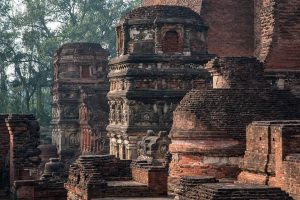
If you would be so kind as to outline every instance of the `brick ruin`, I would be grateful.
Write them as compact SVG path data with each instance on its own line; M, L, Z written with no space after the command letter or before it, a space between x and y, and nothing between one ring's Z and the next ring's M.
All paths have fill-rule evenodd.
M264 199L273 200L294 200L289 195L278 188L262 185L258 185L238 183L219 182L218 180L213 177L199 177L182 177L180 181L180 186L177 190L175 200L218 200L216 199L224 200L226 199L231 200L235 199L252 200L260 200Z
M139 162L131 162L131 160L121 160L112 155L83 155L78 158L75 163L70 166L69 177L65 187L68 191L68 200L88 200L107 197L146 197L167 196L167 169L164 165L158 166L148 165L147 163Z
M173 155L173 159L170 165L170 184L175 183L178 178L182 176L193 176L195 175L214 176L219 179L226 178L236 178L240 171L239 163L242 159L245 150L246 136L245 127L254 120L291 119L299 119L300 115L299 99L294 96L287 90L279 90L273 89L265 82L263 74L263 65L255 58L227 58L217 58L211 61L206 65L206 69L212 73L213 77L213 88L201 89L193 90L186 95L175 110L173 118L174 122L171 132L171 136L172 142L170 146L170 151Z
M299 72L300 54L299 50L300 46L300 34L299 36L300 25L299 10L300 2L296 0L291 1L283 0L255 0L254 12L255 14L254 26L255 36L255 49L254 54L257 58L265 63L266 69L266 78L276 86L279 88L290 88L294 94L299 96L300 90Z
M0 199L9 188L15 200L64 200L87 200L110 197L166 197L170 188L176 195L175 200L251 199L300 200L300 148L300 128L299 33L298 0L251 0L247 1L223 0L143 0L144 7L136 8L124 16L116 27L117 37L117 57L110 60L108 73L108 53L99 44L87 43L68 43L58 49L54 57L53 112L53 144L39 144L39 126L33 115L0 115Z
M60 162L59 158L51 158L49 162L45 164L45 169L40 179L30 180L19 180L15 181L13 187L12 185L13 198L19 200L46 200L44 199L51 200L66 200L67 196L67 191L64 187L64 183L66 179L66 172L64 164Z
M212 56L207 53L206 35L208 27L203 24L200 16L188 8L172 6L154 6L150 7L142 7L135 9L122 18L120 23L117 27L117 49L118 57L111 59L110 64L109 80L111 85L108 95L110 109L109 124L107 128L110 139L110 154L115 155L122 159L137 159L137 142L141 140L149 129L156 132L163 131L169 131L172 124L172 113L176 106L182 98L193 86L193 80L206 80L208 77L208 73L201 69L203 64Z
M10 139L9 132L7 128L5 120L8 116L9 115L0 115L0 188L4 188L9 186L9 156L10 146L9 148Z
M261 199L285 199L296 200L300 199L299 174L300 170L299 153L299 136L300 120L289 120L287 121L256 121L247 126L247 146L241 167L242 171L239 175L236 183L220 182L215 178L206 176L198 177L181 177L179 186L176 190L177 195L175 199L180 200L195 200L226 199L241 198L246 200Z
M143 6L158 5L177 5L189 7L201 14L204 21L209 27L208 34L208 49L210 53L214 53L220 56L254 56L264 63L266 68L266 76L273 85L281 87L284 85L293 89L296 94L299 94L300 80L293 77L299 76L300 50L300 34L299 11L300 1L294 0L252 0L246 1L226 0L222 1L218 0L143 0Z
M80 151L80 131L82 136L88 136L90 132L98 138L106 137L106 133L104 128L98 129L94 129L95 124L88 124L90 125L80 123L79 117L80 105L84 104L88 106L88 109L93 109L88 105L81 101L81 88L86 87L98 98L93 105L97 107L97 111L102 110L102 112L107 113L108 112L106 96L108 89L107 71L108 57L108 52L102 48L99 44L89 43L70 43L64 45L58 49L54 57L54 81L52 93L53 94L52 117L52 126L53 130L52 135L52 141L57 147L59 155L64 159L67 158L73 158L75 154ZM104 113L102 123L108 123ZM92 118L89 122L95 123Z
M84 154L109 154L109 146L108 148L109 143L108 139L106 135L107 134L106 127L108 123L108 107L107 100L102 93L89 87L83 87L81 90L81 102L79 112L80 129L81 153Z
M173 5L189 7L201 15L205 23L209 26L207 43L209 52L217 54L219 56L253 56L254 48L254 4L253 0L246 1L226 0L222 1L218 0L174 0L170 1L166 0L143 0L143 6L160 5Z
M279 187L286 191L294 197L294 199L300 199L300 181L299 177L300 173L300 148L299 144L300 136L300 120L296 121L274 121L252 122L247 128L247 146L242 164L241 165L242 172L238 178L238 182L246 183L267 185L275 187Z
M41 161L40 157L39 159L40 150L37 148L39 144L39 125L33 115L27 115L12 114L8 115L0 115L0 119L1 129L0 135L1 139L0 170L1 179L0 183L0 196L2 195L1 192L7 189L13 185L15 180L33 180L37 178L39 173L37 169Z
M257 120L297 120L300 116L300 101L295 95L298 91L291 93L298 80L297 73L277 72L265 70L266 64L253 57L254 43L244 39L234 41L226 44L233 48L217 49L218 55L245 56L249 57L217 57L204 65L212 55L207 53L207 37L202 40L204 46L198 46L193 42L193 31L200 31L194 37L205 36L207 29L204 24L188 24L183 18L200 21L201 17L194 12L183 7L161 5L137 8L125 16L117 27L117 51L118 57L111 60L109 78L111 86L108 95L110 109L108 131L110 139L110 156L103 156L90 155L82 156L71 166L68 181L64 186L68 191L68 199L88 199L108 197L128 197L161 196L166 195L168 187L175 191L177 200L194 199L230 199L234 197L244 199L288 199L297 198L298 181L297 155L291 154L286 157L287 162L285 171L286 177L285 182L279 185L279 179L273 179L277 184L256 184L246 179L250 176L247 167L238 166L242 162L247 163L247 156L244 157L246 146L246 125ZM245 30L248 35L242 35L249 39L249 33L255 27L247 26L248 22L254 22L254 2L248 4L243 1L235 4L234 10L243 7L240 13L230 12L227 21L240 15L245 17L241 19L241 36ZM207 13L206 17L210 18L223 12L206 5L211 1L204 1L201 9ZM253 7L246 12L252 12L246 18L244 12L245 5ZM181 84L174 82L175 77L186 82L180 88ZM282 78L290 83L281 86ZM173 114L173 121L170 116L180 100L180 102ZM206 74L205 70L212 75L212 81ZM176 97L176 102L170 98L170 94ZM187 67L186 63L199 67ZM300 144L296 139L293 145ZM171 101L173 109L168 108ZM241 45L245 49L236 49ZM239 176L239 182L234 182ZM197 76L190 76L193 72ZM183 96L189 89L193 89ZM170 130L171 141L168 136ZM220 6L225 4L219 1ZM161 98L166 95L168 99ZM250 38L254 39L254 33Z
M298 50L300 47L300 37L298 33L300 29L298 13L299 1L295 0L290 1L286 0L256 0L242 1L228 0L224 1L214 0L175 0L171 1L165 0L143 0L143 6L160 5L178 5L188 7L201 14L201 15L210 28L208 32L208 46L209 52L215 53L220 56L251 56L255 55L260 61L265 61L267 68L282 69L298 69L300 60L300 54Z

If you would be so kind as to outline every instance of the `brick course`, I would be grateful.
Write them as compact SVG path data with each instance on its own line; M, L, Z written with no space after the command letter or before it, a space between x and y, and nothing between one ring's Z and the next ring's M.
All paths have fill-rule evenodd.
M299 69L300 57L300 24L299 11L300 1L296 0L226 0L222 1L218 0L175 0L171 1L163 0L144 0L142 5L157 5L161 4L168 5L177 5L189 7L202 15L205 22L209 25L208 38L208 52L215 53L220 56L255 56L260 60L265 62L268 69Z
M254 122L247 127L247 147L244 159L241 167L243 171L238 177L238 181L244 183L259 184L280 187L287 192L297 200L300 199L299 194L300 188L299 186L300 158L299 135L300 121L281 121L259 122Z
M296 0L255 0L255 55L262 61L266 63L267 68L278 69L299 69L300 57L300 33L299 35L300 27L300 23L299 10L300 2Z
M224 82L219 84L214 84L214 89L199 89L193 90L185 96L177 107L173 115L173 125L170 133L172 141L170 145L170 151L173 155L170 171L170 182L181 176L206 175L212 175L218 178L235 178L240 171L238 165L244 153L246 140L246 136L245 127L254 120L298 119L300 115L299 99L294 96L287 90L275 90L270 88L266 83L263 77L263 68L255 58L242 58L225 58L215 59L207 64L206 68L215 76L221 77Z
M33 180L38 178L38 173L37 169L41 161L40 157L39 159L40 150L37 148L39 144L39 125L33 115L24 115L10 114L6 119L6 124L9 131L10 139L10 153L9 151L10 159L10 185L13 185L14 181L19 180Z

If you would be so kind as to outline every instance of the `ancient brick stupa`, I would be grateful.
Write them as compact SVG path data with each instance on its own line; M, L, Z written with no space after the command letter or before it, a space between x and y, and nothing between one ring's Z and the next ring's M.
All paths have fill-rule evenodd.
M217 58L209 62L205 67L213 74L213 89L197 90L193 90L186 95L181 102L174 113L174 121L171 133L172 144L170 146L170 151L173 155L171 166L170 178L171 182L181 176L210 175L219 178L236 178L239 172L238 164L241 160L245 150L246 139L246 131L245 127L254 120L289 119L298 119L300 114L299 105L299 99L297 99L287 90L271 90L264 80L263 75L263 65L254 58L249 58L239 57L237 58Z
M102 106L103 112L107 112L107 107L106 95L108 91L107 69L108 57L108 52L101 47L100 44L90 43L67 43L57 50L54 59L54 82L52 92L53 96L52 115L52 128L53 126L52 138L53 142L57 147L59 155L63 158L74 158L74 153L79 152L80 150L80 131L87 131L94 124L88 124L81 128L80 129L79 115L79 111L81 103L81 89L87 86L93 95L98 97L99 101L95 102L93 106L97 107L98 112L98 105ZM106 137L105 125L100 132L95 133ZM102 121L107 123L107 119L104 114ZM90 110L91 105L88 105Z
M188 8L177 6L149 6L135 9L126 15L117 27L117 52L118 56L110 61L110 70L109 77L111 86L108 96L110 107L110 114L108 130L110 139L110 153L122 159L135 159L137 156L137 142L141 140L149 129L157 133L160 131L169 131L172 123L172 113L176 106L182 98L195 84L194 80L207 79L208 74L201 66L209 60L210 56L207 52L206 35L208 28L202 21L200 16L195 12Z

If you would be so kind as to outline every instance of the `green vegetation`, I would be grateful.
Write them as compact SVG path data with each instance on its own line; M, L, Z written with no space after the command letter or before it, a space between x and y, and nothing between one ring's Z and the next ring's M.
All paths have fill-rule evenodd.
M55 50L61 45L66 42L97 42L110 51L111 55L115 55L115 30L114 26L123 14L139 4L139 0L48 0L0 0L0 113L33 113L40 121L42 125L48 125L51 119L51 90L53 71L52 58Z

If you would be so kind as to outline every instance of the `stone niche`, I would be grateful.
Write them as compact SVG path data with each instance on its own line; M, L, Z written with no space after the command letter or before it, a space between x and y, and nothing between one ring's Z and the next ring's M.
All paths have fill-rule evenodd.
M200 15L188 8L177 6L164 6L153 6L136 8L123 17L116 29L117 33L117 57L111 59L109 76L110 86L110 91L108 94L110 109L109 120L109 124L107 128L110 139L110 154L115 155L122 159L133 159L137 158L137 142L142 140L148 130L152 130L157 133L161 131L165 131L169 132L172 124L172 113L183 96L198 83L202 82L204 84L209 81L209 74L203 69L203 65L213 56L207 53L207 32L208 28L203 22Z
M107 103L106 96L109 89L107 76L108 52L101 47L100 44L90 43L67 43L58 49L54 57L54 82L52 90L53 99L52 108L52 143L56 145L60 156L64 159L73 158L75 154L80 152L80 130L79 111L81 103L80 91L82 87L89 88L99 97L97 102L93 102L95 107L99 107L103 106L103 110L107 112ZM107 118L101 121L106 122Z
M208 48L209 52L217 54L219 56L254 56L266 65L266 77L273 86L281 88L291 88L293 93L299 96L300 92L299 70L300 56L300 28L299 17L296 17L299 11L300 1L295 0L291 1L285 0L243 0L239 1L235 0L164 0L143 0L143 6L160 5L177 5L189 7L201 14L203 19L209 27L208 34Z
M252 0L247 1L245 0L240 1L234 0L160 0L143 0L143 6L162 5L174 5L188 7L201 15L205 23L209 26L207 43L209 52L214 53L220 56L253 56L254 48L254 1Z
M173 157L170 167L170 184L177 181L179 177L184 176L206 175L218 178L236 178L240 171L239 164L243 157L246 143L246 126L254 120L298 119L300 115L299 100L287 90L276 90L269 87L263 77L263 66L254 58L247 58L240 57L236 58L218 58L209 62L206 67L212 74L216 80L215 75L219 79L224 81L215 84L213 89L192 90L185 96L176 109L173 115L173 126L170 134L172 142L170 145L170 151Z

